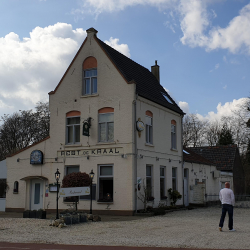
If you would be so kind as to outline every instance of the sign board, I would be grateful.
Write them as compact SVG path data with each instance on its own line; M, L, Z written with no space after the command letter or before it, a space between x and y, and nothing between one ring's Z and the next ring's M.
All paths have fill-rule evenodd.
M70 188L60 188L59 192L59 196L62 197L79 196L90 195L90 187L74 187Z
M30 164L43 164L43 155L42 151L38 150L33 150L30 155Z

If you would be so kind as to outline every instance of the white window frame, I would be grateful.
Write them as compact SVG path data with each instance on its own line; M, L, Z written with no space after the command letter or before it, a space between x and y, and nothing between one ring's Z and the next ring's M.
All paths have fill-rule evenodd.
M148 190L148 180L150 180L150 191L148 195L150 196L148 197L154 197L153 192L153 165L146 165L146 190ZM148 166L150 169L150 175L148 175L147 170Z
M148 144L153 144L153 117L149 116L146 115L146 142ZM147 121L149 118L151 121L150 125Z
M160 199L162 199L162 197L166 196L166 167L164 166L160 166L160 195ZM163 181L163 194L161 194L161 183L162 183L161 181ZM164 173L164 175L161 175L161 169L163 169Z
M109 112L105 113L99 113L98 116L98 141L101 142L113 142L114 140L114 112ZM111 122L100 122L100 116L104 115L108 115L106 114L113 114L113 121ZM106 130L105 134L106 136L105 140L101 140L101 126L99 125L104 124L105 124L105 132ZM113 138L112 140L108 140L109 136L109 126L107 125L112 124L113 124Z
M87 69L83 70L83 81L82 94L85 95L90 95L97 94L97 68L93 68L91 69ZM86 93L86 80L90 80L90 92L88 93ZM96 70L96 75L92 76L85 76L87 71L93 71ZM94 79L96 79L96 91L94 91Z
M70 117L66 117L66 144L80 144L80 136L81 134L80 129L81 131L80 124L80 120L81 120L80 116L74 116ZM73 127L73 142L69 142L69 131L68 131L70 127ZM73 124L68 124L68 120L73 118L79 118L79 123ZM76 126L79 126L79 142L76 142L75 137L76 139Z
M178 180L177 176L178 178L177 169L176 167L172 167L172 190L175 191L173 190L178 190L178 184L177 181ZM175 172L175 177L173 174L174 170ZM174 181L175 183L175 188L174 185Z
M104 201L100 200L100 180L105 179L112 179L113 183L113 193L111 194L111 198L112 198L110 202L113 202L114 198L114 166L111 164L100 164L102 165L98 165L98 187L97 191L98 195L98 202L106 202L107 204L107 201ZM101 175L101 167L112 167L112 175ZM103 197L102 199L104 199ZM103 195L104 197L104 194Z
M176 126L175 124L171 124L171 148L173 149L177 149L177 141L176 130Z

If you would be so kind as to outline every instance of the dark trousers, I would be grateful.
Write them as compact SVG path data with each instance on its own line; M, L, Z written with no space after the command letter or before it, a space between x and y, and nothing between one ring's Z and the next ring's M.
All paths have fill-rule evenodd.
M228 223L229 230L233 229L233 206L228 204L222 204L222 212L220 221L219 226L219 227L223 227L224 222L227 211L228 212L229 220L229 225Z

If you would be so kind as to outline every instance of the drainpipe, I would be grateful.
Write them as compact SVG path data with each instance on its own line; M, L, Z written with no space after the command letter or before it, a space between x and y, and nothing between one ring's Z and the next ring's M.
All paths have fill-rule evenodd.
M183 116L185 115L182 115L181 118L181 153L182 169L182 177L183 189L182 193L183 191L183 197L182 195L183 199L183 206L185 206L184 197L184 165L183 150Z
M135 196L135 211L137 214L137 140L136 127L137 111L136 113L137 105L136 107L137 101L137 95L135 91L135 98L133 102L134 114L134 122L133 126L134 132L134 148L133 152L134 160L134 176L135 190L134 188ZM136 89L136 84L135 87Z

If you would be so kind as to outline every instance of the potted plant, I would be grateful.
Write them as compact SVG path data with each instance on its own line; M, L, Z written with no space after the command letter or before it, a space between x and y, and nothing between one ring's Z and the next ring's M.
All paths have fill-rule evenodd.
M30 212L30 217L28 218L36 218L36 214L37 210L33 210L31 211Z
M23 218L30 218L30 210L25 210L23 213Z
M36 211L36 218L39 219L46 219L46 211L42 209L38 209L40 210Z
M177 201L177 200L182 198L182 195L176 190L172 190L172 188L170 188L169 190L168 188L168 192L170 195L170 196L171 201L172 199L171 206L175 207L175 205Z

